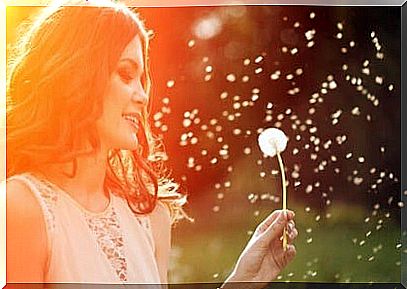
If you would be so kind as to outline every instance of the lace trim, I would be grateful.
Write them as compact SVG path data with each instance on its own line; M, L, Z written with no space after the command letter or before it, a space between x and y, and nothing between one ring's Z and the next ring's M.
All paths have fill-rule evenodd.
M124 241L121 229L116 212L110 204L107 210L101 214L91 214L82 209L81 211L90 229L96 236L97 243L108 260L115 272L121 281L127 281L127 264L124 252ZM47 211L46 216L48 226L53 229L55 228L55 215L53 210L58 198L58 192L68 196L66 192L47 180L38 178L30 174L25 174L24 177L35 186L44 204ZM111 194L111 203L114 197Z
M117 275L121 281L127 281L127 264L126 259L124 255L124 242L123 237L116 213L112 207L105 216L95 216L89 215L85 213L85 217L89 227L91 231L95 233L99 247L100 247L115 271Z
M53 190L51 185L35 177L30 174L25 174L21 176L29 181L28 182L32 184L35 188L37 193L38 193L42 203L44 204L46 224L51 233L55 228L55 216L54 211L55 205L58 199L57 193Z

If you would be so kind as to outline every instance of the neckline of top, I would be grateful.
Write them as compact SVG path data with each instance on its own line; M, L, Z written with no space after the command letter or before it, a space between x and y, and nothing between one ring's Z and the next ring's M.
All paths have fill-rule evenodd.
M54 183L44 177L41 177L32 173L26 173L33 178L46 186L51 189L57 192L71 203L81 211L86 214L92 216L99 216L107 214L112 208L113 207L114 197L110 190L108 192L109 202L107 206L101 211L92 211L86 208L75 199L65 190L57 184Z

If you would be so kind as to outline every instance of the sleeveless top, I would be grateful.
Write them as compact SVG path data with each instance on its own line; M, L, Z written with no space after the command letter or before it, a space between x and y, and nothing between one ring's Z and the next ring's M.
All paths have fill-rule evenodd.
M47 246L48 250L47 262L45 270L44 283L116 283L160 284L160 278L155 256L155 246L150 223L149 215L137 215L133 213L124 199L111 193L109 206L102 212L98 213L89 211L84 208L66 192L51 182L28 173L24 173L10 178L23 182L31 191L42 208L46 229L48 242Z

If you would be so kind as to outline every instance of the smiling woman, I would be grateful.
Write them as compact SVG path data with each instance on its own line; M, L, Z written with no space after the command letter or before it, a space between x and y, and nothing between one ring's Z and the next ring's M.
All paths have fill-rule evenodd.
M166 281L163 250L168 250L169 233L157 235L157 231L165 231L163 224L174 223L185 215L181 207L186 199L176 192L177 184L167 177L161 163L162 152L159 141L152 135L148 125L149 81L147 64L148 34L136 14L124 6L100 0L97 7L80 7L56 6L43 9L15 47L9 62L7 121L8 259L8 281L66 281L86 282L139 281L160 282L157 273L161 274L161 281ZM99 259L105 265L92 271L94 262ZM151 256L160 259L158 271ZM139 244L136 250L129 250L130 244ZM97 255L97 247L102 248L102 256ZM171 215L159 208L170 208ZM167 240L152 240L158 236ZM97 246L91 242L96 236ZM87 221L81 226L83 218ZM139 222L131 221L135 217Z
M171 241L171 225L184 218L191 220L182 209L187 197L178 192L178 186L168 175L163 165L164 153L161 141L152 134L148 123L150 82L147 57L149 36L137 14L125 6L106 0L87 1L94 6L72 6L81 2L68 0L64 4L43 9L10 54L7 90L8 103L7 110L7 282L166 283ZM295 256L295 248L291 243L297 235L293 219L293 212L275 212L260 225L228 281L270 281ZM284 252L279 239L285 226L289 228L289 248Z

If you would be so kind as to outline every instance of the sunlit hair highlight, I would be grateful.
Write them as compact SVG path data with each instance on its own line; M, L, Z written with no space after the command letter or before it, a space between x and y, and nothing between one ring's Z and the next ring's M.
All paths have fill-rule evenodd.
M75 166L77 157L95 152L101 147L96 128L96 121L102 114L102 98L106 90L106 85L118 62L121 54L127 45L137 34L142 40L146 76L145 85L146 93L150 92L150 80L148 70L148 50L149 34L137 14L122 4L104 0L87 1L87 6L66 6L85 2L69 0L60 5L56 5L41 9L40 13L32 23L23 25L22 36L9 53L8 58L7 93L7 177L28 171L34 171L49 164L72 162ZM146 214L154 210L157 200L161 199L170 209L173 223L185 217L191 220L181 208L186 202L186 196L178 193L179 186L171 179L163 164L165 153L161 140L152 134L148 121L149 106L143 112L142 126L138 134L140 148L134 151L111 150L107 158L108 166L105 182L105 187L125 198L133 211L138 214ZM90 144L91 149L84 149L84 142Z

